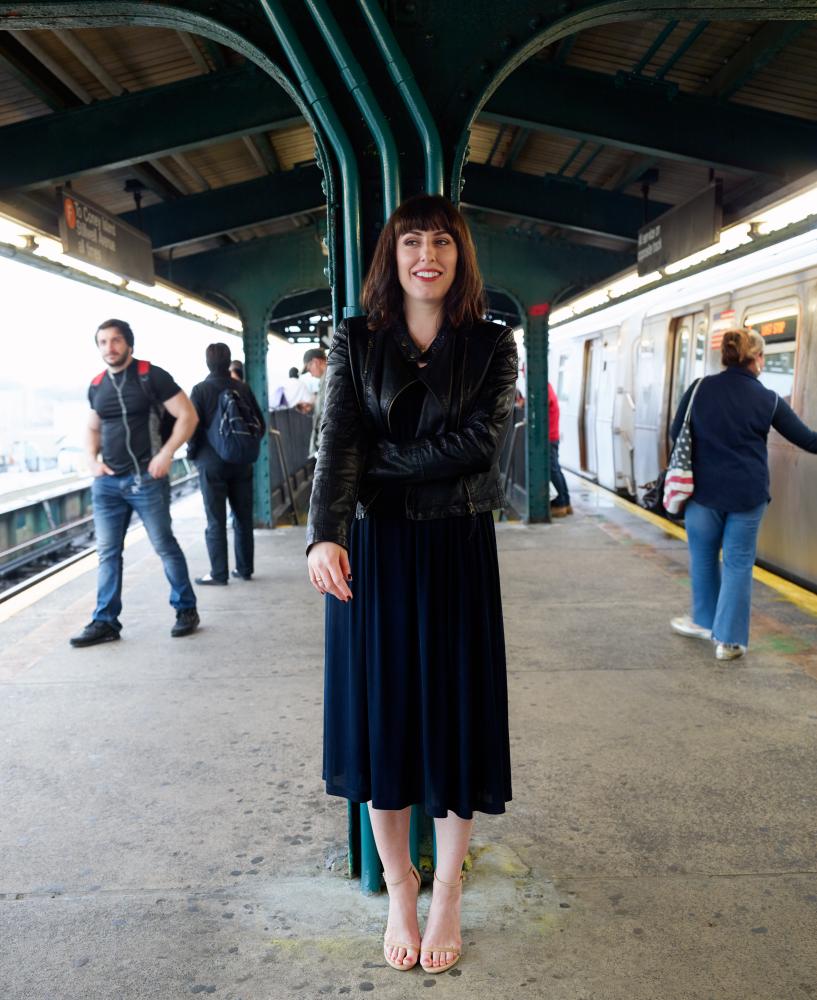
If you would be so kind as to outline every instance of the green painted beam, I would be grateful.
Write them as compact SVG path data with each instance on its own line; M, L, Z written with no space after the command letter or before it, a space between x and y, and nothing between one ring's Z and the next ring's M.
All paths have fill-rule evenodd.
M155 250L166 249L209 238L238 229L316 210L324 205L326 200L321 188L322 174L316 166L310 166L192 195L168 204L151 206L142 210L142 228L150 237ZM138 224L137 212L130 212L122 216L123 220L134 226Z
M607 278L634 264L633 254L615 252L551 237L522 236L474 221L469 220L476 247L481 272L486 284L511 295L513 299L526 307L543 302L553 302L568 286L580 290Z
M588 187L583 184L551 176L546 178L472 163L465 170L464 205L550 224L577 231L619 238L628 242L634 241L642 219L642 199ZM222 233L314 210L325 203L319 170L315 167L304 168L213 190L142 210L143 228L151 237L155 250L211 238ZM653 202L650 217L656 216L672 206ZM125 221L136 225L135 211L122 216Z
M465 185L461 197L462 204L546 223L575 231L615 237L634 242L643 220L643 202L639 198L586 186L582 183L550 175L543 178L534 175L471 163L464 170ZM655 202L650 204L650 217L654 218L672 206Z
M481 115L485 119L608 144L654 156L702 164L739 173L761 173L788 181L813 170L817 137L817 122L682 94L670 100L662 89L632 78L616 78L599 73L555 67L541 60L531 60L512 73L487 103Z
M298 109L281 87L268 75L251 66L202 76L6 126L0 129L0 189L21 188L53 182L106 168L128 165L152 157L163 156L203 144L282 127L304 121Z

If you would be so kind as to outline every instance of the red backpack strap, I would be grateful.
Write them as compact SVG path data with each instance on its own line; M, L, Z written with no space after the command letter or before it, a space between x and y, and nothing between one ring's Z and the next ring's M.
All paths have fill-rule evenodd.
M137 373L140 377L144 377L148 375L150 370L151 364L149 361L141 360L137 360Z
M102 372L95 376L92 381L90 386L98 387L101 383L105 376L106 371L102 371Z

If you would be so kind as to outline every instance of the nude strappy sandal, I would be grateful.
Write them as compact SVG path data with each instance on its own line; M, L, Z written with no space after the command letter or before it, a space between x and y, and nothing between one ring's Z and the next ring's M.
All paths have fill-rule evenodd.
M457 963L461 956L461 946L447 946L434 945L430 946L422 940L420 954L420 965L424 972L430 974L440 974L453 968ZM429 955L434 952L447 953L454 953L454 959L446 964L435 967L423 964L422 959L424 953ZM450 888L455 888L462 885L463 880L462 873L456 882L447 882L439 878L435 872L434 879L441 884Z
M419 946L402 942L398 942L388 938L384 935L383 947L385 960L389 966L397 971L408 971L416 967L419 960ZM417 956L412 964L408 965L391 960L386 953L386 948L402 948L407 951L417 951ZM412 863L406 875L397 880L390 882L384 878L387 887L391 887L400 885L413 875L417 882L418 895L421 884L421 875Z

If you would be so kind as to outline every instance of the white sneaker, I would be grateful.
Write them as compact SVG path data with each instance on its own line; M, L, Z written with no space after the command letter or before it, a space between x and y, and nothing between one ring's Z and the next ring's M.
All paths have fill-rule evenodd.
M745 654L747 647L739 644L731 644L717 642L715 654L718 660L730 660L738 658Z
M685 636L698 638L707 640L711 639L711 630L702 627L695 624L689 616L685 615L686 616L676 617L671 620L671 628L676 632Z

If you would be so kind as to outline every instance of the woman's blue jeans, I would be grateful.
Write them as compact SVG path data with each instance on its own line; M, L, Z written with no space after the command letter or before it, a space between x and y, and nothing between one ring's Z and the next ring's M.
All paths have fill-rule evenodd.
M94 620L106 622L121 630L120 621L124 539L133 511L139 515L154 549L161 558L166 576L171 587L170 603L177 610L196 608L196 601L184 555L172 531L170 509L170 486L167 478L155 479L146 472L138 479L133 475L99 476L92 482L92 493L95 535L99 561L97 592L97 606L93 614Z
M753 569L759 525L767 506L765 502L747 511L728 512L706 507L691 500L686 503L684 514L690 557L690 573L692 588L692 620L699 626L711 629L713 641L748 646ZM722 567L719 557L721 548L724 554Z

